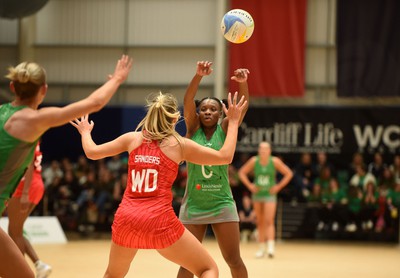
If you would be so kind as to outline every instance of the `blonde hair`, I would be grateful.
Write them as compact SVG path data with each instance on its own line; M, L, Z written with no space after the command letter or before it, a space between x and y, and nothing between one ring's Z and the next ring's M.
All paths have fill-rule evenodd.
M164 94L160 92L158 94L152 95L147 99L147 114L143 119L138 125L135 131L142 129L142 133L145 139L150 140L158 140L160 141L172 135L177 139L180 144L181 140L180 135L176 132L175 127L176 123L180 116L180 112L178 109L178 104L176 99L173 95L169 94Z
M22 99L27 99L32 97L36 95L39 91L40 87L46 84L46 74L45 70L41 66L36 63L30 62L23 62L15 67L8 67L8 73L5 77L12 81L14 86L16 95Z

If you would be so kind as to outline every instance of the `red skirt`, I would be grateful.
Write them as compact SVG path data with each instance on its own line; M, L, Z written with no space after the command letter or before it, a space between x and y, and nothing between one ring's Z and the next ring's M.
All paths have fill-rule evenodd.
M175 243L183 234L185 229L183 225L179 220L174 212L171 203L168 207L164 206L160 206L153 202L146 202L124 199L121 203L116 213L112 227L112 241L116 244L125 247L139 249L163 249Z
M34 172L33 175L31 185L29 191L29 201L34 204L36 205L39 203L43 196L44 192L44 184L41 175L42 174L38 172ZM22 195L23 190L24 186L24 181L21 181L15 191L12 197L16 197L20 198Z

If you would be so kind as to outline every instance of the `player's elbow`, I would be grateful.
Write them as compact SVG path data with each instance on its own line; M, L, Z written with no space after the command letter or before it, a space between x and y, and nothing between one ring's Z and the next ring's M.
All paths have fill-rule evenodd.
M287 175L289 180L291 180L293 177L293 171L289 169L289 170L286 175Z
M100 100L101 99L94 99L92 102L91 106L93 111L93 112L97 112L102 109L105 105L105 102Z
M85 154L88 159L94 160L98 160L102 158L103 157L99 155L99 154L92 150L85 150Z
M86 107L88 108L88 112L89 114L92 113L97 112L103 108L105 105L107 103L100 98L94 97L90 97L85 100L86 102Z
M227 154L223 154L222 159L222 164L231 164L233 161L234 153L225 153Z

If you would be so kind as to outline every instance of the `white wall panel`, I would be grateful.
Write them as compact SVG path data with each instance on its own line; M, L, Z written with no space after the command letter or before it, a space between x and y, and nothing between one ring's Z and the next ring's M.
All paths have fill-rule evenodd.
M133 84L187 84L192 78L195 73L197 61L202 60L214 61L214 53L213 49L193 48L186 49L184 48L168 48L164 49L140 48L135 48L130 50L129 55L133 57L135 62L134 69L135 73L132 75L133 79ZM214 80L212 75L203 79L202 84L213 84Z
M63 91L66 90L62 87L52 86L50 83L50 87L49 85L44 102L45 104L52 103L50 104L59 103L67 103L71 102L70 95L70 91Z
M15 66L15 63L17 63L17 58L18 50L17 46L13 47L14 46L9 47L0 47L0 77L3 82L6 79L2 77L7 73L7 68L10 66Z
M327 80L326 72L326 62L327 64L326 55L326 49L317 48L315 49L306 49L306 84L312 85L325 84Z
M155 87L143 87L141 88L135 87L128 90L122 87L113 98L114 101L118 99L119 103L128 104L136 104L142 105L151 93L156 93L160 91L164 93L171 93L177 98L179 105L183 105L183 98L186 90L185 88L171 87L153 86ZM212 96L213 92L211 88L205 88L201 87L196 94L196 99L201 99L207 96Z
M213 45L215 42L215 38L219 30L220 22L216 22L216 0L131 0L129 10L129 33L128 37L129 45L194 45L198 46L205 45Z
M95 49L85 49L75 48L71 49L65 48L46 48L38 48L36 54L36 61L40 63L48 72L48 82L63 83L73 84L74 83L89 84L106 82L107 76L113 72L118 59L122 56L122 51L117 49L103 49L99 48Z
M36 43L39 44L90 45L120 45L125 43L125 0L51 0L37 15L37 26Z
M329 56L329 69L328 82L331 84L336 84L337 82L337 54L336 49L330 49Z
M0 18L0 44L17 44L18 40L18 20L11 20Z
M328 15L328 0L308 0L307 11L307 22L306 39L307 43L312 44L326 44L327 42Z

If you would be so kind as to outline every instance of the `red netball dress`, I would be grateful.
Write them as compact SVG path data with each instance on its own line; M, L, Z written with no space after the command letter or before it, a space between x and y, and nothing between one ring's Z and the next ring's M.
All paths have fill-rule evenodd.
M41 154L39 143L38 143L35 150L34 157L34 169L30 187L29 190L29 201L34 204L37 205L43 197L44 191L45 190L44 185L41 174L42 170L41 161L42 163L42 152ZM13 197L21 197L23 191L25 178L23 178L16 189L13 195Z
M144 140L141 145L130 153L128 163L128 180L122 201L116 213L112 227L112 238L113 242L121 246L140 249L160 249L168 247L178 240L182 235L185 229L183 225L179 220L173 210L172 203L173 198L171 188L178 172L178 164L167 157L161 150L156 140L151 142Z

